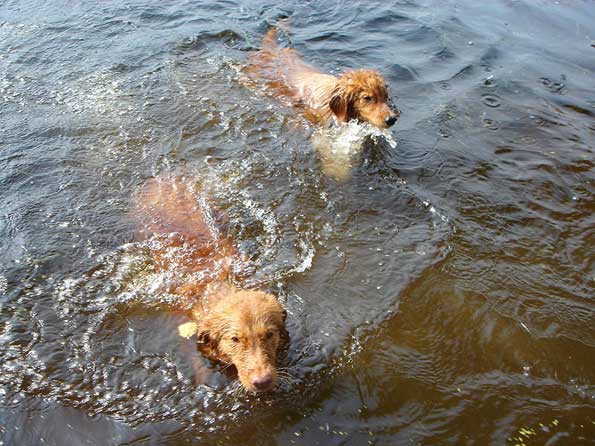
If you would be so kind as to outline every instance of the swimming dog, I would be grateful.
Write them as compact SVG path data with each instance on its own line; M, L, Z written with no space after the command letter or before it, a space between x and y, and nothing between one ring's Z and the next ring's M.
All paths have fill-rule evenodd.
M289 339L285 326L286 312L273 294L264 291L243 289L231 284L229 280L233 264L240 258L230 240L218 233L209 221L208 213L189 183L182 176L166 175L146 181L137 196L136 216L144 226L144 232L156 241L151 253L159 270L176 270L185 280L173 286L171 291L182 299L191 299L195 302L190 312L193 321L179 326L180 335L187 337L197 334L199 350L210 359L236 368L239 379L244 388L253 392L267 391L275 387L278 381L277 356Z
M292 48L282 48L277 41L278 29L286 26L286 21L281 21L278 26L270 29L263 39L261 49L251 54L248 66L244 70L253 80L264 80L270 92L277 96L287 98L291 104L303 108L305 117L314 124L325 125L332 122L343 123L352 120L369 123L382 129L392 126L398 119L400 112L391 104L385 79L378 71L367 69L348 70L338 77L324 73L305 63L296 50Z

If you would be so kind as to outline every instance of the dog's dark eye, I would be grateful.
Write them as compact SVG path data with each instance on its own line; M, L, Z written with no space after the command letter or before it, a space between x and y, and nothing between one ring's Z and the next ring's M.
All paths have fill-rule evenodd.
M232 342L237 343L239 342L239 338L235 336L234 336L231 338Z
M273 337L273 333L272 331L268 331L266 334L266 338L269 339Z
M364 96L364 101L368 102L372 101L373 97L371 96Z

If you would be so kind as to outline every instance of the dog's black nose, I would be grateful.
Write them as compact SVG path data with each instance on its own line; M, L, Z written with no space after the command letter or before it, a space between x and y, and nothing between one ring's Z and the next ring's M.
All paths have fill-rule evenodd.
M273 379L271 375L264 375L253 380L252 384L253 384L256 389L261 390L267 390L271 385L273 381Z
M389 126L392 126L397 120L397 116L390 116L385 119L385 123Z

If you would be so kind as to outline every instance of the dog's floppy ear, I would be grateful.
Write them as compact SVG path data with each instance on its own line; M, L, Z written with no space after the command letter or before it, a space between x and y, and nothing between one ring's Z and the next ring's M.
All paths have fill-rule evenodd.
M343 87L337 86L332 93L329 103L329 107L336 117L338 122L347 122L352 119L356 118L354 111L354 100Z
M282 322L279 328L279 333L281 342L280 349L280 350L284 350L288 347L289 343L289 334L286 328L286 324L287 312L284 308L282 311Z
M216 359L218 355L217 354L217 348L218 344L217 339L206 327L198 327L197 349L204 355L209 358Z

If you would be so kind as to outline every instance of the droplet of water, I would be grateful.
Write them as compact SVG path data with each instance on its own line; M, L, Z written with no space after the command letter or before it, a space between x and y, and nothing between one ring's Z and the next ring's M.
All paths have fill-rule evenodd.
M552 84L552 81L547 78L543 77L539 79L541 80L540 81L543 85L548 86Z
M493 75L490 75L485 79L483 83L485 87L490 88L495 88L497 87L497 83L495 80Z
M482 102L487 106L493 108L499 107L501 105L501 101L499 97L495 95L489 94L487 94L482 96Z
M497 130L499 129L499 125L498 122L492 119L488 118L484 118L483 121L483 126L491 130Z

